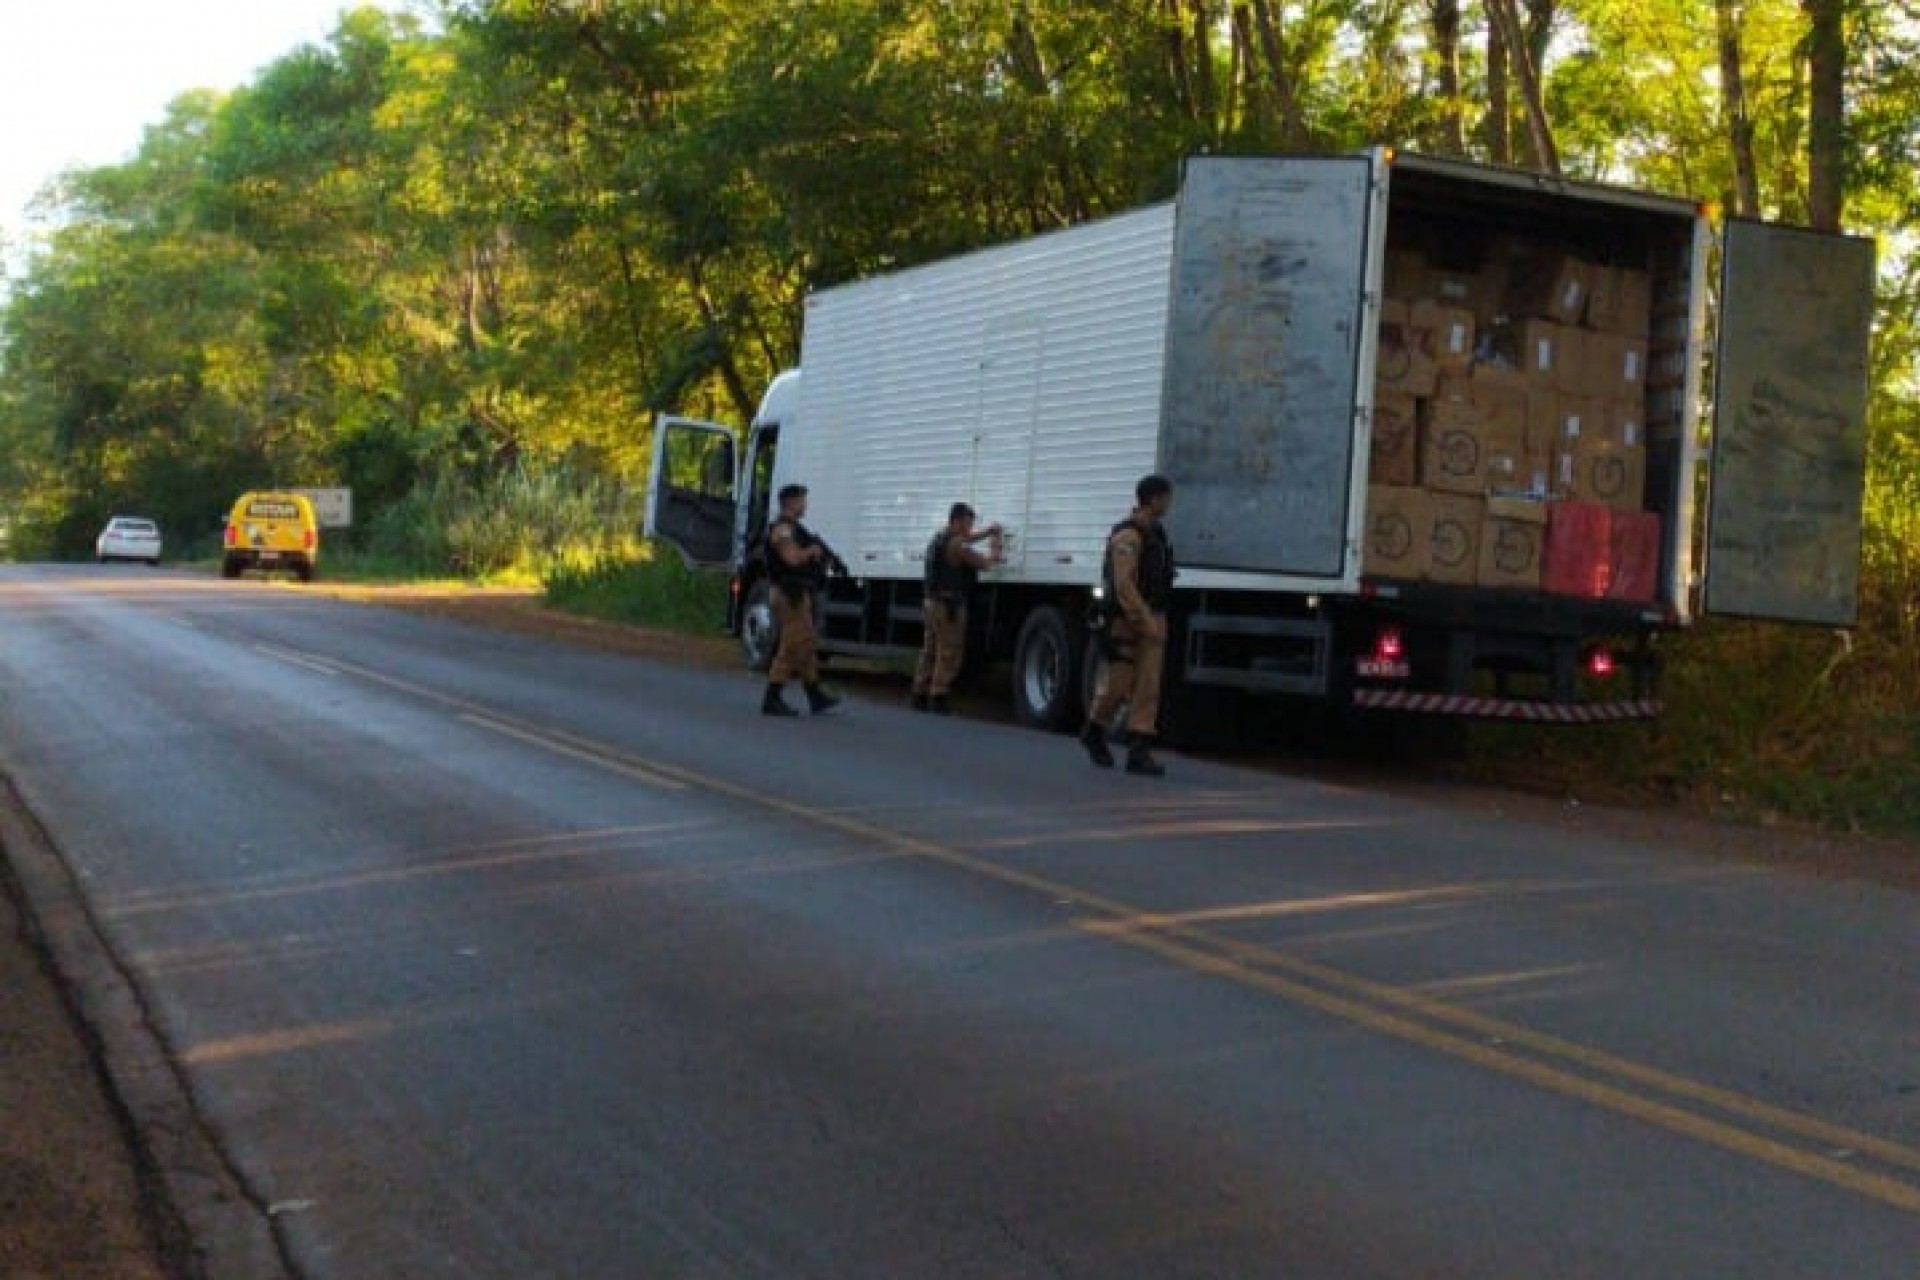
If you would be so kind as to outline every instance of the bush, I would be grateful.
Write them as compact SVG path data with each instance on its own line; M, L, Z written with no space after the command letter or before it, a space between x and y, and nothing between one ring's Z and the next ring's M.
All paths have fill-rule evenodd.
M544 470L523 467L479 486L452 475L443 475L419 486L372 521L364 548L369 562L407 568L422 575L485 579L518 574L542 579L558 566L590 564L635 548L642 512L638 497L613 481L578 476L563 468Z
M673 548L651 541L630 554L607 554L587 564L558 563L544 580L548 602L557 607L610 620L639 623L691 634L719 631L726 614L728 583L721 575L688 568Z

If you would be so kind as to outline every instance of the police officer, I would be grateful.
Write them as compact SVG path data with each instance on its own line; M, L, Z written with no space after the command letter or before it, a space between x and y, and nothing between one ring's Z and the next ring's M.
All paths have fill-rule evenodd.
M1127 773L1159 777L1166 771L1149 749L1156 731L1172 589L1176 571L1172 546L1162 522L1172 505L1173 485L1164 476L1148 475L1136 484L1136 506L1127 518L1113 527L1105 552L1102 575L1110 621L1107 668L1079 739L1094 763L1104 769L1116 763L1107 741L1107 727L1122 703L1129 703Z
M845 567L821 539L804 526L808 491L804 485L788 484L778 492L779 513L767 533L767 567L772 586L770 599L779 642L771 667L761 709L764 714L790 717L798 714L783 698L784 683L796 677L802 681L811 712L820 715L841 701L820 686L814 617L816 596L823 587L829 570L845 573Z
M918 710L949 715L949 692L963 662L967 628L967 605L979 572L1003 560L1002 531L997 523L975 532L976 513L967 503L957 501L950 509L946 526L932 537L923 556L923 646L912 686L912 705ZM990 541L990 551L984 554L971 548L973 543Z

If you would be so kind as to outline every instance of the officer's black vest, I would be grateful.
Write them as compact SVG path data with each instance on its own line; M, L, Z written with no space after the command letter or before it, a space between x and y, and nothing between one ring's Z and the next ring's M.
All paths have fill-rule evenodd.
M782 524L790 525L793 530L795 545L804 552L819 540L797 520L779 518L769 526L765 552L769 579L777 586L791 590L806 591L818 590L824 580L825 568L820 562L806 561L799 565L790 565L780 556L773 538L774 531Z
M977 578L977 573L971 566L952 563L947 553L953 535L945 530L933 535L926 549L923 560L923 589L926 597L955 604L964 604L970 595Z
M1131 528L1141 535L1142 547L1138 573L1138 588L1150 611L1164 614L1169 610L1176 572L1174 554L1170 539L1161 524L1143 522L1130 517L1113 526L1103 560L1102 575L1103 587L1111 608L1118 610L1119 598L1114 582L1111 538L1123 530Z

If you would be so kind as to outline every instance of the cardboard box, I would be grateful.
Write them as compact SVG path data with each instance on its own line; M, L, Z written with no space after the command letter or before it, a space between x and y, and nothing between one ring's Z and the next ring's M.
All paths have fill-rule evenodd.
M1623 446L1591 433L1569 442L1560 452L1555 492L1573 502L1600 504L1619 511L1638 511L1644 508L1647 457L1645 446Z
M1444 494L1431 494L1429 501L1427 581L1472 586L1478 573L1479 545L1485 507L1484 498Z
M1590 332L1583 336L1582 388L1586 393L1607 398L1619 398L1644 394L1648 355L1646 341L1617 334Z
M1494 485L1501 459L1524 454L1524 433L1490 424L1476 405L1431 405L1421 431L1421 485L1438 493L1482 496Z
M1660 515L1650 512L1627 512L1615 511L1610 513L1610 577L1606 593L1609 598L1634 601L1655 601L1658 597L1662 531Z
M1367 533L1363 559L1363 572L1369 575L1418 581L1426 572L1431 536L1431 495L1419 488L1370 485L1368 491Z
M1583 437L1606 437L1608 402L1592 396L1561 393L1556 398L1556 426L1554 434L1556 451L1565 451Z
M1622 268L1618 276L1616 308L1618 312L1616 330L1628 336L1644 340L1650 335L1653 294L1652 275L1644 269Z
M1549 593L1587 598L1605 598L1611 584L1612 568L1611 522L1613 513L1603 505L1573 501L1549 503L1541 576L1541 588Z
M1577 325L1586 314L1590 285L1590 273L1587 264L1570 252L1551 250L1537 250L1514 262L1506 297L1508 310L1515 315L1549 320L1568 325Z
M1441 370L1449 372L1467 372L1472 364L1475 348L1475 322L1473 312L1463 307L1445 305L1429 299L1422 299L1412 303L1409 324L1429 356Z
M1495 344L1496 349L1537 386L1544 385L1560 391L1578 394L1584 389L1583 336L1579 330L1538 319L1524 319L1514 323Z
M1608 441L1628 448L1647 445L1643 402L1638 399L1627 400L1610 399L1602 401L1598 428L1599 436Z
M1538 442L1530 432L1502 433L1489 442L1486 491L1491 495L1543 498L1551 493L1555 452L1549 443Z
M1542 565L1548 517L1547 503L1527 499L1495 497L1488 499L1483 520L1477 564L1476 583L1482 587L1537 590L1541 583Z
M1470 394L1477 394L1482 390L1498 392L1507 391L1526 393L1535 386L1535 382L1511 361L1502 363L1483 359L1475 362L1471 370L1469 380L1473 390Z
M1620 267L1591 263L1588 266L1588 297L1582 323L1591 330L1618 334L1618 308Z
M1590 287L1585 321L1592 330L1644 340L1649 334L1651 303L1651 277L1645 270L1625 267L1594 268L1590 273Z
M1385 485L1413 485L1417 483L1420 463L1419 424L1420 403L1415 397L1401 393L1377 393L1373 411L1369 471L1370 483Z
M1416 330L1408 323L1383 322L1380 326L1376 365L1376 387L1379 392L1396 392L1417 397L1431 395L1436 387L1439 369L1428 353Z
M1475 385L1472 393L1473 399L1488 426L1495 431L1510 433L1516 440L1523 437L1527 426L1529 406L1527 393L1521 389L1481 385Z

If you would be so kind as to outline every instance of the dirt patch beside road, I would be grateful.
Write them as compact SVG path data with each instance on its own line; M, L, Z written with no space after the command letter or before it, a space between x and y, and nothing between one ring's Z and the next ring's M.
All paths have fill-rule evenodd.
M10 880L0 899L0 1073L0 1135L0 1280L160 1280L168 1274L142 1211L140 1186L132 1153L86 1043L15 904Z

